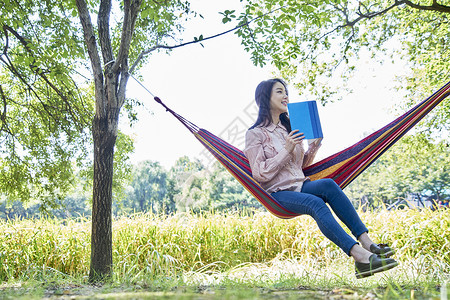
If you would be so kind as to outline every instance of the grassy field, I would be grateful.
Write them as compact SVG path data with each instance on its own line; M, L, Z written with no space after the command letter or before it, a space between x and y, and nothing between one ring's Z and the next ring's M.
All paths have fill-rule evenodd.
M337 296L346 298L385 299L395 298L406 299L436 298L447 297L446 289L450 278L450 210L411 210L383 211L359 213L376 241L388 243L397 249L395 257L400 263L396 269L361 280L355 280L353 262L339 249L322 236L315 223L310 217L302 216L289 220L278 219L267 213L258 213L251 215L206 213L201 215L181 214L169 217L142 214L116 219L113 226L114 279L101 287L87 284L90 250L90 220L83 218L72 220L36 220L0 221L0 298L60 297L67 296L85 299L99 295L104 299L116 299L118 293L127 300L126 293L130 293L129 299L165 298L196 299L201 295L209 299L244 299L256 294L256 299L265 298L288 299L301 297L322 299Z

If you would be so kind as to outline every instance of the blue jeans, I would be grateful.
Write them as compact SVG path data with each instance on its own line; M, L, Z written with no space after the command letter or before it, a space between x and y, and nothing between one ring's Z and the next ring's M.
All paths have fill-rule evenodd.
M304 182L301 192L289 191L280 191L270 194L284 207L293 212L312 216L317 223L322 233L330 240L342 249L349 256L351 248L357 243L340 225L335 219L326 203L328 203L331 208L336 215L351 231L356 238L368 230L361 220L353 206L348 198L337 184L331 179L321 179L313 181L308 181Z

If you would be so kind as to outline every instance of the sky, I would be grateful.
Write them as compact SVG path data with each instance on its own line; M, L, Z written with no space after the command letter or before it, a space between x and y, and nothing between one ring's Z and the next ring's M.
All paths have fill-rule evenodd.
M148 63L141 71L143 79L142 84L172 109L200 127L204 128L219 136L240 149L244 148L245 131L254 123L257 109L254 99L254 92L259 82L274 77L270 67L261 68L253 65L248 54L240 44L239 38L233 32L223 36L203 42L203 47L198 44L189 45L175 49L168 54L164 52L152 54ZM394 89L395 77L402 72L403 66L386 63L381 66L364 57L358 66L356 75L350 80L349 86L354 92L348 95L344 90L338 92L344 95L344 99L318 108L324 137L321 148L316 158L321 159L346 148L394 119L395 115L392 111L392 105L403 97ZM187 129L161 106L140 86L131 78L127 90L127 97L139 99L145 105L137 110L139 121L131 128L123 117L120 129L135 139L135 151L131 157L132 164L147 160L159 161L168 170L178 158L186 155L193 159L198 158L209 166L213 160L205 151L203 147ZM202 34L206 37L230 29L233 25L221 24L221 15L217 12L241 6L239 0L220 1L194 0L191 4L192 9L202 14L205 19L197 19L187 24L182 38L185 43ZM301 96L289 86L290 102L312 100Z

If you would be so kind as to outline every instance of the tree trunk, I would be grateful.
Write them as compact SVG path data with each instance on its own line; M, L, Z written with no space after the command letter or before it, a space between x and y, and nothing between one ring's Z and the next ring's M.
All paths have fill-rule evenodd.
M91 243L91 259L89 279L92 282L100 281L104 279L112 276L112 267L113 265L112 258L112 198L113 162L114 154L114 147L117 135L118 115L118 111L110 111L107 118L101 118L95 117L93 127L94 151L94 167L93 190L92 224Z
M93 197L92 218L91 249L91 259L89 281L98 281L112 276L112 193L113 171L114 147L117 136L119 112L125 100L126 86L129 78L128 69L128 57L136 19L139 12L142 0L123 1L123 9L124 13L123 24L120 46L116 57L114 58L111 41L109 20L111 11L111 0L101 0L98 15L98 36L103 57L103 68L99 54L96 35L90 16L86 0L75 0L83 30L85 43L87 48L94 76L96 104L96 113L93 123L94 157Z

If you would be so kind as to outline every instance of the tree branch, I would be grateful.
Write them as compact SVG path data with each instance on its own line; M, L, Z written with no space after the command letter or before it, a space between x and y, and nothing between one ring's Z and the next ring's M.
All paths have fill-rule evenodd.
M0 118L1 122L0 132L5 130L4 129L5 127L7 132L8 130L8 126L6 118L7 108L7 104L6 97L4 93L1 84L0 86L0 94L1 98L3 101L3 110L0 114Z
M70 103L66 94L54 84L50 80L42 69L38 67L32 62L28 65L33 72L33 73L39 76L63 101L65 103L69 113L75 121L77 119L73 111ZM1 58L0 60L3 61L10 71L14 74L33 92L36 97L41 103L44 108L47 112L49 116L51 116L56 120L58 118L53 117L52 113L47 110L47 105L43 102L35 91L27 81L23 78L19 72L14 66L7 54L3 54L8 60L8 64ZM4 24L3 29L7 38L8 34L8 31L14 35L32 58L34 59L34 55L33 51L29 48L29 41L12 28ZM4 49L4 52L7 52L7 44Z
M256 45L261 49L264 49L264 47L256 40L254 32L250 27L250 26L246 26L248 27L245 29L247 29L252 40L255 44ZM248 22L247 22L247 25L250 23ZM254 21L253 19L252 21Z
M124 21L122 31L121 42L118 54L117 59L114 63L111 69L111 73L116 73L120 67L121 75L119 79L118 77L119 82L118 87L116 93L117 101L116 105L120 108L125 101L126 87L129 77L129 67L128 63L129 51L134 31L135 25L141 4L142 4L142 0L126 0L124 7Z
M156 50L160 49L164 49L169 50L173 49L192 44L200 43L204 41L218 37L234 31L246 26L255 21L263 17L282 9L288 5L284 5L284 6L276 8L260 16L254 18L246 22L240 24L231 29L225 31L211 36L206 37L202 39L196 39L192 41L183 43L176 45L171 46L165 45L156 45L153 47L140 53L136 60L131 67L129 73L133 73L135 69L141 60L147 55Z
M354 26L358 22L363 19L371 19L377 16L382 15L386 13L396 7L404 4L416 9L421 10L435 11L439 12L450 13L450 6L445 6L437 3L437 0L434 0L432 5L428 6L419 5L412 2L408 0L396 0L392 5L380 11L374 12L370 12L367 7L364 7L368 13L362 13L360 9L358 9L358 16L355 20L349 21L349 16L346 10L337 8L343 14L346 19L346 23L337 27L332 31L330 33L344 27Z
M344 15L346 16L347 23L343 25L337 27L338 29L341 28L350 26L351 27L355 25L358 22L363 19L371 19L378 16L386 13L396 7L402 4L403 4L403 0L399 1L396 1L390 6L380 11L376 12L369 12L365 14L359 14L359 17L350 22L348 19L348 14Z
M25 91L26 91L33 94L42 106L48 117L52 118L56 123L58 120L52 112L48 110L48 106L46 105L32 85L27 82L27 81L14 66L10 59L9 58L6 54L1 55L6 58L6 60L1 57L0 56L0 61L3 62L7 69L19 79L25 86ZM34 108L34 105L30 104L31 107L37 111L37 108ZM2 100L6 101L6 97Z
M3 29L5 35L6 41L2 56L6 57L4 58L0 56L0 60L6 67L13 74L26 86L28 90L32 92L38 100L42 103L42 101L37 93L34 89L20 73L15 67L8 55L9 39L8 31L10 31L14 34L15 31L11 28L4 24ZM29 50L26 41L24 47L28 50ZM24 39L17 33L16 33L19 39L21 38ZM51 116L50 112L49 115Z
M362 4L359 5L363 6L366 11L365 13L362 13L360 7L358 7L358 12L357 10L358 17L350 22L349 15L347 9L336 6L335 5L335 9L341 12L345 19L345 23L336 27L332 30L320 36L318 40L320 40L325 37L340 29L347 27L353 27L355 24L363 19L370 19L384 14L398 6L404 4L416 9L422 10L437 11L446 13L450 13L450 7L442 5L437 3L437 0L433 0L433 4L429 6L424 6L415 4L408 0L395 0L395 2L390 6L380 11L374 12L370 12L369 8ZM349 38L346 43L346 50L351 40L354 36L354 32Z
M100 4L97 23L98 23L98 27L99 41L103 57L104 64L114 59L113 54L110 35L110 28L109 24L111 8L111 0L103 0Z
M125 60L123 64L122 65L122 71L119 84L118 93L117 92L118 107L120 107L124 104L125 100L125 96L127 83L129 78L130 74L128 71L128 60Z
M450 6L447 6L437 3L437 0L433 0L433 1L432 5L428 6L424 6L422 5L416 4L408 0L404 0L400 1L413 8L421 10L435 11L440 12L446 13L450 13Z
M345 23L336 27L332 30L324 34L317 39L317 42L323 38L343 28L348 27L353 27L355 24L363 19L371 19L375 17L386 13L399 5L404 4L402 0L396 0L392 5L380 11L376 12L370 12L368 7L363 6L367 13L362 13L359 7L357 14L359 15L355 20L350 21L348 11L345 7L340 7L336 5L334 6L336 10L340 11L345 19ZM352 35L347 39L345 48L344 53L345 53L348 46L355 35L353 29ZM339 61L338 65L341 63Z
M97 44L93 27L90 17L87 5L85 0L76 0L76 3L79 14L81 24L83 28L85 44L86 44L91 63L93 71L95 89L96 105L96 113L100 116L106 116L106 103L100 100L105 98L102 96L104 95L103 86L104 81L101 64L100 58L97 49Z
M111 71L114 72L118 70L124 59L128 59L128 57L131 41L134 31L135 23L138 15L142 0L124 0L124 19L122 31L121 40L119 51L117 55L117 58L113 66Z

